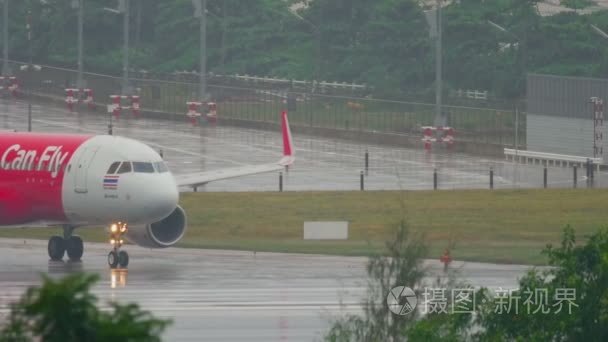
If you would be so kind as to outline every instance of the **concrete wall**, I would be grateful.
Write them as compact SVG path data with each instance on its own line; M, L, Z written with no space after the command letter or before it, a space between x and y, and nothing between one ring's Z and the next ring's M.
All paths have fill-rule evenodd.
M527 116L526 135L527 149L533 151L590 157L594 157L593 145L594 139L593 107L590 101L591 97L599 97L608 102L608 79L601 79L547 75L529 74L527 78ZM608 139L607 121L603 128L604 141L603 145L607 147Z
M590 102L590 97L598 97L603 98L605 102L608 100L608 79L602 79L545 75L529 74L527 78L527 113L532 114L545 115L553 117L566 117L571 118L575 117L583 119L591 119L593 107Z
M571 118L529 114L527 117L527 150L580 156L593 157L593 121L589 119ZM604 125L604 137L608 138L608 131Z

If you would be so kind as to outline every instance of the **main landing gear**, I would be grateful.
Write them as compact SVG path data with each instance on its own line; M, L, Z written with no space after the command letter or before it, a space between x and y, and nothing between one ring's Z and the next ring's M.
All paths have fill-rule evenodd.
M64 232L63 237L59 236L52 236L48 242L48 253L51 260L56 261L62 260L66 251L70 261L76 262L81 260L84 250L83 241L78 235L72 235L74 228L76 227L67 225L62 227Z
M126 233L128 229L127 224L119 222L110 226L110 242L113 248L108 255L108 262L109 266L113 269L118 267L125 268L128 266L129 261L129 257L127 252L120 249L124 241L121 236Z

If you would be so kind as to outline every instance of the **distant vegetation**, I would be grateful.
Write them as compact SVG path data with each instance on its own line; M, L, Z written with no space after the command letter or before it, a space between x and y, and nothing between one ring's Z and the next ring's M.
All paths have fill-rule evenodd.
M277 76L310 80L316 75L323 80L367 83L374 86L376 97L402 98L407 95L423 95L432 93L434 78L434 45L429 37L428 26L423 10L415 0L314 0L309 7L299 10L300 19L289 12L290 1L274 0L208 0L208 67L211 72ZM536 0L456 0L445 9L444 58L446 89L472 89L489 90L499 98L518 98L524 93L524 71L565 75L604 77L608 76L608 41L598 36L590 27L591 22L608 31L608 10L585 16L572 12L542 18L535 9ZM190 0L131 0L131 63L133 68L168 72L198 69L199 41L199 26ZM11 59L28 60L28 48L25 27L25 15L28 5L32 10L34 61L74 68L76 55L76 11L71 8L71 1L60 0L10 1ZM85 0L86 70L120 74L121 67L122 17L103 10L106 6L115 6L116 2L104 0ZM587 6L588 1L566 1L567 5L576 8ZM506 28L510 33L503 32L488 24L488 19Z

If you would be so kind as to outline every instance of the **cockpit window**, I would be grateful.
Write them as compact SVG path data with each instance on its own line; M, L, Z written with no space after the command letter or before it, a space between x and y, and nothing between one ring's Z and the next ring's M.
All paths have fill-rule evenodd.
M165 163L161 161L162 162L158 162L154 163L154 165L157 171L160 173L168 172L168 169Z
M120 164L120 162L116 162L112 163L108 170L106 174L114 174L118 168Z
M131 163L129 162L123 162L118 170L117 174L127 173L131 172L132 168L131 167Z
M133 166L134 172L138 173L154 173L155 171L154 167L152 163L144 162L132 162Z

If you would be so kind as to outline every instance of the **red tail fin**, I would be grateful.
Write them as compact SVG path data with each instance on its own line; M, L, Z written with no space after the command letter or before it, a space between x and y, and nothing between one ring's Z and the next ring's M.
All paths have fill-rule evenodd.
M281 120L283 143L283 157L280 162L281 165L289 165L293 163L295 159L295 151L291 131L288 120L287 111L283 111L281 114Z

